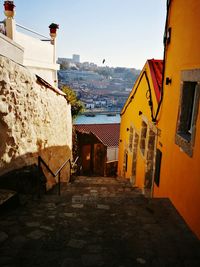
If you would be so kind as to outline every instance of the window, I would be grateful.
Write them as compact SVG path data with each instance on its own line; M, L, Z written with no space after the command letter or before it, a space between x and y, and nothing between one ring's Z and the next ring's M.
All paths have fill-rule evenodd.
M160 173L161 163L162 157L162 153L158 148L156 151L156 157L155 170L155 174L154 181L159 188L160 178Z
M125 148L124 152L124 156L123 169L123 177L125 178L126 177L126 173L128 168L128 152Z
M140 149L142 153L143 157L145 153L146 142L147 130L147 124L143 121L142 120L142 125L140 139Z
M128 153L126 153L125 156L125 172L127 172L128 166Z
M183 71L182 74L182 80L183 80L181 88L181 94L179 111L177 127L175 140L177 145L179 145L182 149L184 151L190 156L192 156L195 137L196 122L197 120L199 101L199 88L200 74L200 70L191 70L189 71Z
M129 141L129 148L132 153L133 141L133 127L130 127Z
M194 123L195 102L197 92L196 87L197 89L197 82L184 82L183 84L182 93L181 106L179 122L178 129L178 134L182 135L182 137L189 141L191 141L192 128Z

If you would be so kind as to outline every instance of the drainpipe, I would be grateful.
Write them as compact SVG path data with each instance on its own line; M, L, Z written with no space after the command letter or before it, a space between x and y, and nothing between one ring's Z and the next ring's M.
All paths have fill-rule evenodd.
M57 29L59 29L59 25L54 23L53 23L49 25L51 39L51 43L53 46L53 64L56 64L57 57L56 52L56 43ZM56 87L58 86L57 77L57 71L54 71L53 76L54 86Z
M169 19L169 14L170 10L171 0L167 0L167 10L165 26L164 39L164 47L163 64L163 68L162 79L161 94L160 101L159 101L155 116L155 121L157 121L157 118L162 104L164 91L165 72L166 64L166 57L167 43L167 39L166 39L168 27Z
M51 42L53 46L53 64L56 64L57 56L57 52L56 54L57 49L56 51L57 47L57 42L56 37L55 39L51 41ZM57 73L57 69L54 73L53 78L54 82L54 86L57 87L58 87L58 82Z

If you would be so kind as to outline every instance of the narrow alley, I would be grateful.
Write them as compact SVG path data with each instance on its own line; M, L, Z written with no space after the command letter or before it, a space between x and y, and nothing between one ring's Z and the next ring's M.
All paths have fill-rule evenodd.
M24 201L18 208L2 213L0 221L0 267L58 267L70 267L95 266L117 267L150 266L154 267L171 266L191 267L200 265L200 244L173 207L167 199L145 199L138 189L131 187L128 182L113 178L89 177L77 177L72 184L62 185L62 193L59 197L56 191L51 194L47 194L37 201L31 199Z

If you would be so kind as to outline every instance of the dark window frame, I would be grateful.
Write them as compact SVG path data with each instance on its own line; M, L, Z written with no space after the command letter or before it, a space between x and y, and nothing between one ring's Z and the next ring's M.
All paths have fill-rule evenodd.
M160 173L161 169L162 155L162 151L158 149L156 149L156 157L155 166L154 181L157 186L158 187L159 187L160 181Z
M185 153L191 157L193 156L193 149L195 142L196 129L196 125L198 114L200 94L200 69L193 70L185 70L181 72L181 86L179 110L176 131L175 138L175 142Z
M133 149L133 135L134 131L132 126L130 127L129 138L129 149L131 153Z
M140 135L140 140L139 144L140 150L143 156L145 156L146 146L147 137L148 127L148 123L147 125L146 121L142 120L141 130Z

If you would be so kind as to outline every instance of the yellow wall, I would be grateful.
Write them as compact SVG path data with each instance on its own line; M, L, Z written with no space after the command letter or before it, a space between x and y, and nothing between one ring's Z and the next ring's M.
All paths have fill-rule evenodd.
M195 146L193 152L193 157L190 157L175 144L175 137L180 95L180 76L181 70L200 69L200 1L192 0L172 0L169 15L169 27L171 27L171 41L166 51L165 79L167 77L173 78L171 85L164 85L164 95L161 113L160 114L160 121L158 126L161 130L161 135L158 140L158 148L162 151L163 155L161 164L160 183L159 188L154 184L154 196L159 197L169 197L175 206L194 232L195 232L200 239L200 115L200 111L198 112Z
M122 176L123 172L124 150L127 149L128 153L128 168L126 173L125 178L130 178L132 173L132 153L129 149L129 138L130 130L127 132L127 128L133 127L140 136L141 127L142 119L145 115L147 121L151 122L151 113L147 98L146 97L146 93L148 89L148 85L144 75L141 81L140 80L139 86L136 93L134 98L128 106L125 112L121 117L120 134L119 152L118 165L118 176ZM145 159L140 150L139 145L138 146L137 160L136 177L136 183L135 185L141 188L145 187L144 186L145 164ZM139 77L134 86L132 91L123 108L122 113L129 102L137 86L141 76L144 70L146 70L148 78L149 78L152 95L152 99L154 107L154 114L157 107L157 102L151 78L149 67L147 62L144 67ZM142 111L143 115L139 115L139 111Z

